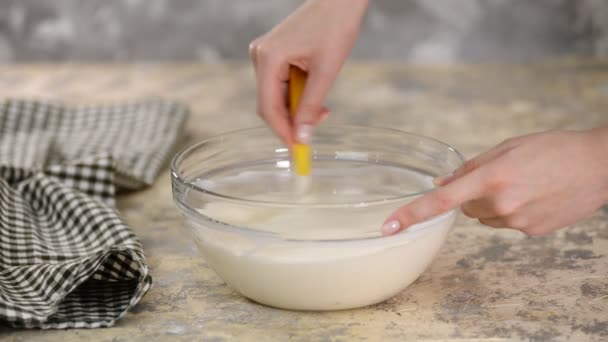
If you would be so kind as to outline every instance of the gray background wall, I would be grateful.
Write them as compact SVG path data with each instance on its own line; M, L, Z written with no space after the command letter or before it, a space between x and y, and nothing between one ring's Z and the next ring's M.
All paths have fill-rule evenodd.
M1 0L0 5L0 62L53 61L81 61L198 60L210 62L225 59L246 58L248 42L278 22L299 4L300 0L30 0ZM373 0L354 54L355 58L375 58L430 62L471 61L531 61L543 58L573 55L608 56L608 0Z

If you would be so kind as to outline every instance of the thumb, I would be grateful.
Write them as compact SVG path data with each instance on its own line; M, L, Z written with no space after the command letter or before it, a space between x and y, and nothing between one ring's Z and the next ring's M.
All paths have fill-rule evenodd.
M323 106L325 99L333 81L333 77L327 77L329 74L311 70L308 77L297 111L294 123L295 125L295 136L299 143L309 144L313 134L315 125L320 122L327 111Z

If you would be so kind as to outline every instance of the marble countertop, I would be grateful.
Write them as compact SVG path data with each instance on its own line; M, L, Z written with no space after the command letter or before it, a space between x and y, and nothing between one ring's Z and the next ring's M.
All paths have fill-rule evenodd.
M529 238L518 232L488 228L461 216L440 254L429 268L414 284L387 302L367 308L337 312L317 313L283 311L252 303L225 286L199 255L193 243L181 226L182 220L172 201L169 172L164 172L154 186L142 191L120 195L119 208L127 221L141 238L154 279L154 286L137 307L113 328L96 330L24 331L0 328L0 339L10 341L100 341L207 340L211 341L252 340L336 341L347 340L608 340L608 208L570 228L546 237ZM608 61L579 61L574 60L528 66L519 65L469 66L409 66L398 64L353 64L346 66L327 103L333 111L330 121L394 127L438 138L452 144L469 158L509 137L549 129L582 129L608 122ZM7 96L49 98L74 103L113 101L159 95L187 103L192 110L184 137L185 144L225 131L262 124L254 114L255 92L252 71L246 63L207 65L0 65L0 95Z

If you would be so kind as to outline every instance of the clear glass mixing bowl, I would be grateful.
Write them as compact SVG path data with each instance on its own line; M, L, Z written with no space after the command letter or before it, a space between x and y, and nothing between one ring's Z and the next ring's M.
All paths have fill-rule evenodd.
M177 154L172 163L172 182L174 199L185 218L185 226L195 241L206 261L228 285L252 300L275 307L299 310L335 310L365 306L388 299L408 286L425 270L441 247L455 219L456 211L452 211L415 225L394 236L384 237L380 235L380 226L393 211L417 197L433 189L432 178L456 170L463 162L463 158L455 149L437 140L392 129L348 126L321 126L316 132L313 141L313 171L310 188L303 194L297 190L298 177L292 172L288 149L266 128L247 129L223 134L203 141L187 148Z

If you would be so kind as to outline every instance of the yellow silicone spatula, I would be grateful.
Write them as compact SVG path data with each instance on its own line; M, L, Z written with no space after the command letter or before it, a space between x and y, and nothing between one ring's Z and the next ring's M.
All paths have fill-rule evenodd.
M308 190L311 181L310 179L312 168L312 158L310 145L304 144L298 142L294 144L292 151L292 161L296 175L298 176L297 182L299 191L304 192ZM289 83L288 93L289 99L289 109L292 120L295 120L298 107L305 87L307 76L306 72L294 66L290 66L289 75Z

